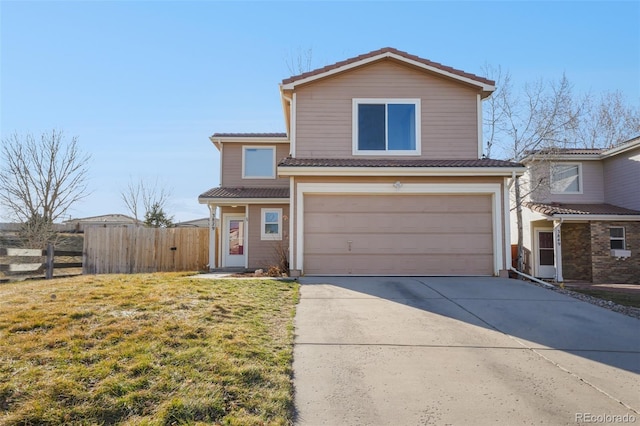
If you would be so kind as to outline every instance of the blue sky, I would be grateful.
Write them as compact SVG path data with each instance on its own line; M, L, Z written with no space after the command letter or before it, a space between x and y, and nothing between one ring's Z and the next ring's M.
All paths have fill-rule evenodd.
M89 187L93 193L69 212L75 217L127 212L119 194L131 179L157 180L174 193L167 210L179 221L207 216L207 209L197 203L197 195L219 184L219 157L208 137L215 132L270 132L285 131L277 84L292 74L287 64L302 51L311 49L314 68L388 46L479 75L486 63L509 71L517 84L539 78L558 79L564 71L578 93L621 90L632 105L640 105L640 1L617 2L502 2L360 1L356 2L134 1L0 1L0 138L15 132L39 134L52 128L63 129L68 137L78 136L82 149L91 155Z

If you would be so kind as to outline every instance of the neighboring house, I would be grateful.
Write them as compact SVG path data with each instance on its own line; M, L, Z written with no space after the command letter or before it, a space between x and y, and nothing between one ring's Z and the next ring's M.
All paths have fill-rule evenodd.
M427 275L505 275L511 263L508 182L526 171L521 164L482 158L482 101L495 90L493 81L390 48L385 48L283 80L280 87L286 132L273 134L215 133L209 138L221 154L221 185L200 195L199 202L208 205L212 213L219 210L221 227L218 266L256 268L277 264L277 248L288 247L292 274Z
M175 227L182 227L209 228L210 224L210 221L208 217L203 218L195 219L187 221L177 222L172 225Z
M576 280L597 283L631 283L640 284L640 136L611 149L562 149L551 152L537 152L527 157L523 162L528 168L524 180L531 182L542 182L538 188L529 188L531 194L525 199L523 213L523 240L526 251L524 271L541 278L551 278L561 282L565 280ZM515 219L512 215L513 226L512 241L515 242Z
M104 227L115 226L127 226L136 224L135 218L121 214L107 214L103 215L81 218L75 218L63 222L63 225L67 226L72 226L77 230L82 230L88 226L100 226Z

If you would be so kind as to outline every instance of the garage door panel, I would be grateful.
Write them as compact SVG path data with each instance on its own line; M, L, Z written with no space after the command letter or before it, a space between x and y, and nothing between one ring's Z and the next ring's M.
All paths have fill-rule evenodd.
M326 265L332 265L332 269L341 271L340 274L377 275L469 275L469 268L481 271L491 270L493 258L491 254L476 254L472 256L468 256L461 260L449 255L433 255L429 256L419 255L410 255L401 260L384 255L373 256L369 255L354 255L348 258L343 255L328 254L310 257L304 270L313 271L325 271L316 273L337 273L326 270ZM371 257L375 258L375 267L372 267ZM310 274L315 272L306 272Z
M304 194L303 271L308 274L370 274L411 275L492 275L494 257L492 196L488 194L429 194L369 195L339 194L326 195Z
M423 213L405 213L401 215L386 212L384 213L352 214L334 214L312 213L305 215L305 228L312 233L325 233L329 228L334 232L360 232L358 231L369 232L373 230L378 233L436 233L446 229L453 230L457 232L475 232L479 228L484 229L491 226L492 218L491 213L470 213L458 212L445 214Z
M428 235L416 234L406 234L399 238L397 234L392 236L381 234L330 234L310 235L309 242L306 246L306 255L323 254L384 254L393 255L418 253L427 254L464 254L485 253L492 254L491 235L483 233L463 234L432 234Z
M483 195L457 195L447 194L429 195L429 202L423 202L424 196L399 194L395 195L383 194L385 195L329 194L327 195L313 195L311 199L305 200L305 208L309 211L321 211L331 213L355 213L360 212L367 213L381 211L392 213L416 212L423 213L438 213L457 212L467 210L469 205L474 205L474 211L490 213L492 208L490 197Z

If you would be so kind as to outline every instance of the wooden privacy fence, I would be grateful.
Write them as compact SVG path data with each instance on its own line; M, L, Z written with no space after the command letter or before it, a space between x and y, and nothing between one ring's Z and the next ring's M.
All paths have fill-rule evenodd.
M86 227L84 235L84 261L83 274L127 273L161 272L178 271L199 271L208 269L208 258L209 230L205 228L155 228L133 227Z
M79 269L83 266L81 261L77 261L83 256L83 251L75 251L55 250L54 246L50 244L46 250L36 249L14 248L0 248L0 271L3 275L0 280L7 281L18 280L28 278L42 278L43 275L46 279L54 278L54 269L66 269L73 268L78 270L73 274L79 274Z

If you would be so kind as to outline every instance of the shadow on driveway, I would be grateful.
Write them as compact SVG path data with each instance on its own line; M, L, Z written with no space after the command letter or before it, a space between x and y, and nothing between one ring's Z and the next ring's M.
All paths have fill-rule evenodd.
M373 297L383 299L516 337L523 345L543 352L549 350L567 352L634 373L640 373L640 321L636 319L539 287L518 280L487 277L304 277L299 281L310 290L315 287L308 297L343 297L347 300L362 297ZM385 312L380 312L378 318L371 318L370 326L382 330L386 324L376 324L379 320L388 324L389 318L385 319ZM412 345L420 340L420 330L413 330L413 342L405 342ZM330 290L321 288L328 285L335 287ZM436 340L425 344L439 344ZM398 339L408 337L397 334ZM447 345L453 342L443 341Z

